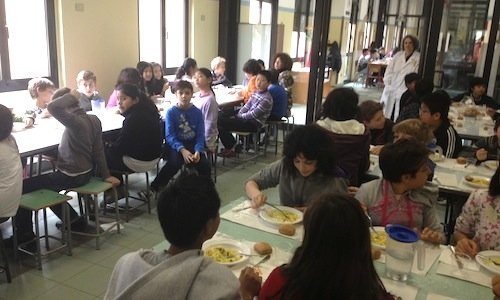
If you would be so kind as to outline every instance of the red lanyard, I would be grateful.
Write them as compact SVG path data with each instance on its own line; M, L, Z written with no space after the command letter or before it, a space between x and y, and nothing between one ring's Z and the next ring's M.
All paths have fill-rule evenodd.
M382 214L382 225L385 226L390 223L389 218L392 214L393 213L388 214L389 199L388 194L388 190L389 186L388 181L384 180L383 189L383 193ZM414 228L413 215L413 210L410 201L406 200L406 206L407 214L409 222L409 226L410 228Z

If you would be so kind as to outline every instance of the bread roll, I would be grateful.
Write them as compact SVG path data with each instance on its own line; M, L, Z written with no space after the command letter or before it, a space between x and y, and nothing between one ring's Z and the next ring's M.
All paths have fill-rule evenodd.
M464 157L459 156L458 158L457 156L456 162L459 164L466 164L467 162L466 158Z
M266 242L259 242L254 244L254 250L260 255L267 255L272 253L272 249L271 245Z
M285 235L292 236L295 234L295 227L293 225L289 224L281 224L279 227L279 231L280 233Z

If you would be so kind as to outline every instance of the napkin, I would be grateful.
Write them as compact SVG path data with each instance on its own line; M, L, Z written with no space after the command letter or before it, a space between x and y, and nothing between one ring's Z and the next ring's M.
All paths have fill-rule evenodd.
M458 186L458 183L456 175L437 171L434 174L434 176L433 181L437 184L441 186L456 187Z
M444 296L438 294L430 293L428 294L427 295L427 300L455 300L455 298Z
M396 281L389 279L381 277L381 279L387 291L393 295L405 300L411 300L416 299L417 293L418 293L418 289L405 283L405 282Z
M278 230L278 226L273 225L269 224L262 220L259 216L259 210L250 208L242 210L238 209L249 207L250 205L250 200L245 200L245 201L222 214L220 217L229 221L264 231L275 234L292 239L302 241L304 232L303 225L301 224L295 224L296 232L294 236L289 236L281 234Z
M491 276L481 272L479 266L474 260L462 259L463 265L463 269L459 269L450 249L446 248L442 252L439 258L440 263L436 271L437 274L448 276L468 281L491 288Z

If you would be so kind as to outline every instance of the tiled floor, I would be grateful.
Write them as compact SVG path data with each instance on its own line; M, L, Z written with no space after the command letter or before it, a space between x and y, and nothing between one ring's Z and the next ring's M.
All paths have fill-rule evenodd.
M117 259L126 253L142 248L150 248L164 240L156 216L154 208L152 214L142 213L132 218L128 223L124 223L121 234L111 234L102 244L100 250L95 250L95 239L73 236L73 256L67 256L63 253L56 253L43 260L43 271L24 265L28 263L33 264L33 259L24 256L22 260L23 264L11 260L11 266L14 276L12 284L7 284L4 276L0 273L0 299L102 299L106 290L107 282ZM240 165L227 161L225 167L219 161L218 168L217 187L224 205L244 194L243 183L252 174L279 157L274 155L274 147L269 147L266 157L260 157L256 163L250 162ZM376 99L380 97L381 89L370 89L360 91L361 99ZM132 175L130 181L135 190L141 189L145 183L142 175ZM300 120L305 120L305 106L296 106L293 111L296 116L296 124L301 124ZM56 218L52 216L49 220L49 232L59 234L54 225ZM10 223L0 226L4 236L10 235ZM277 196L276 188L266 192L271 196Z

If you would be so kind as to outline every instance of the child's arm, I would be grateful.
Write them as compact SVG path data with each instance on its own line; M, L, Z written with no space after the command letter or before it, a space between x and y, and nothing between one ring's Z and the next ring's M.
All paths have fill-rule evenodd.
M466 254L472 257L473 257L480 251L479 247L476 242L471 239L464 233L457 230L456 229L453 235L453 236L456 243L457 250Z
M205 134L204 121L203 116L200 110L196 109L194 111L196 118L197 122L196 129L196 133L195 140L196 138L195 149L195 153L198 153L198 156L205 151Z
M263 115L270 112L272 108L272 98L268 97L264 97L260 95L254 94L249 102L252 101L259 101L256 106L252 109L245 112L241 112L241 109L238 115L239 117L243 119L253 119L257 120ZM263 97L260 99L253 99L253 97Z
M76 117L74 113L69 111L70 108L74 108L79 107L79 94L75 89L72 92L64 95L50 102L47 108L50 113L60 122L67 127L79 128L82 120Z
M165 132L166 140L169 146L176 151L180 153L182 148L184 148L184 144L178 139L177 132L179 125L179 114L176 107L172 107L172 108L168 110L166 114L165 127Z

